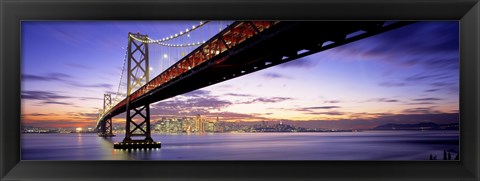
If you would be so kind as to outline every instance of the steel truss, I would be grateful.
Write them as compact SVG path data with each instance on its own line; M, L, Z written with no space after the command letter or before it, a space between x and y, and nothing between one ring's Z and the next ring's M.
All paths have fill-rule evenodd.
M107 137L115 136L113 133L112 118L110 117L103 122L101 128L101 132L100 136ZM111 94L104 94L104 99L103 110L98 111L101 112L101 115L105 114L113 105L112 104Z
M123 142L136 142L140 141L153 142L153 139L151 138L150 125L150 104L145 104L141 106L137 107L131 107L130 104L131 98L130 96L136 87L140 88L146 84L149 80L149 57L148 44L135 39L148 40L148 36L139 34L140 33L135 34L129 33L128 40L128 57L127 61L128 65L127 74L127 93L126 116L126 127L125 137ZM132 140L132 137L144 137L144 140Z

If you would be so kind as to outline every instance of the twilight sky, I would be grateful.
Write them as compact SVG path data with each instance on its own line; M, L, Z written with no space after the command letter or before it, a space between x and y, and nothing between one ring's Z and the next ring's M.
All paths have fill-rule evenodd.
M347 127L366 128L389 122L408 123L426 121L442 123L458 122L459 100L459 27L457 21L437 22L419 22L391 31L290 62L230 80L163 101L152 104L152 116L155 120L164 116L193 116L199 114L213 120L218 116L222 121L258 121L267 120L304 121L296 123L317 122L315 126L340 128ZM179 32L198 24L198 21L24 21L22 25L22 123L28 126L55 127L94 127L97 115L97 109L102 107L104 93L117 93L124 58L128 32L140 32L148 35L153 39L160 39ZM156 45L150 45L152 75L156 75L184 54L188 53L193 48L167 48ZM174 44L196 42L206 40L230 22L211 22L186 36L170 42ZM124 114L114 118L114 124L124 125ZM126 87L120 86L121 91L125 92Z

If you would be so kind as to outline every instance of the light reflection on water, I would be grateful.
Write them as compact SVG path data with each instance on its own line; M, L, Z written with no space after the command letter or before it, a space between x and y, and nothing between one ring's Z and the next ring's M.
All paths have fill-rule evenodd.
M164 135L153 135L154 140L162 142L162 148L157 150L122 151L113 149L113 143L123 140L123 134L112 138L105 138L99 137L95 134L22 134L22 160L425 160L429 158L429 154L436 154L438 159L443 159L443 150L451 151L454 158L459 151L459 131L366 131L364 132L309 133L220 133L196 135L192 134Z

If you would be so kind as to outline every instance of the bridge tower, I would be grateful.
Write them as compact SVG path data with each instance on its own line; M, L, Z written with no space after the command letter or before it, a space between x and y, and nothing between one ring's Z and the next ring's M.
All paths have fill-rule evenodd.
M114 148L160 148L160 142L154 142L151 136L150 125L150 105L149 103L133 106L130 101L131 99L131 95L136 89L141 87L150 81L149 76L149 59L148 42L148 36L146 35L129 33L128 36L127 63L127 92L125 138L122 143L114 144ZM132 137L140 137L140 139L132 139Z
M101 132L100 136L105 137L111 137L116 136L113 134L112 119L111 117L101 123ZM101 114L103 115L104 114L112 107L112 103L111 94L104 94L104 101L103 110L101 110Z

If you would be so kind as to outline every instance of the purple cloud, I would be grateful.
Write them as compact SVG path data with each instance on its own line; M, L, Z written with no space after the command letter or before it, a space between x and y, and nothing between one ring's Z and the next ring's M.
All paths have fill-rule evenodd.
M427 98L424 98L414 99L414 101L438 101L443 99L439 98L436 98L431 97Z
M409 114L438 114L442 112L434 110L434 106L430 107L426 107L412 108L403 110L402 112Z
M330 50L333 54L340 54L357 58L360 57L366 60L380 61L386 63L392 63L404 66L408 66L421 65L434 71L441 70L458 70L459 33L458 22L419 22L381 34L375 36L375 38L369 38Z
M380 98L379 99L375 99L372 101L381 102L399 102L399 100L394 99Z
M254 95L244 94L232 93L228 93L223 95L229 96L244 97L251 97Z
M400 102L400 101L396 99L382 98L373 98L375 99L370 99L366 101L363 102L385 102L389 103L396 102Z
M429 90L425 90L425 92L434 92L439 90L441 89L427 89Z
M312 60L305 57L304 58L300 58L295 60L278 65L278 67L285 68L299 68L308 69L315 65L315 62Z
M71 63L66 63L66 65L71 67L87 70L91 70L92 68L92 67L84 65L85 64ZM120 70L121 72L121 67Z
M305 112L308 114L321 115L343 115L344 113L337 111L319 111L322 110L336 109L341 107L339 106L317 106L313 107L307 107L292 109L288 109L286 110L291 110Z
M54 101L45 101L41 103L48 104L52 104L67 105L72 105L74 104L64 102Z
M244 104L261 103L273 103L280 102L293 99L294 98L282 97L272 97L270 98L257 98L249 101L241 102L236 103L239 104Z
M423 102L419 102L409 103L409 105L431 105L436 104L436 103L425 101Z
M345 113L337 111L329 111L325 112L311 112L306 114L319 115L328 115L333 116L344 115Z
M25 81L64 81L68 78L70 78L72 77L66 74L60 73L51 73L44 76L37 75L25 74L22 75L22 79Z
M402 87L406 85L405 83L388 82L387 82L383 82L378 84L381 86L386 87Z
M318 106L316 107L305 107L300 109L305 110L309 110L324 109L330 109L341 108L338 106Z
M264 73L266 74L262 74L262 76L267 78L270 79L276 79L281 78L290 79L290 77L276 73Z
M190 94L194 96L187 97L186 100L176 98L169 100L163 101L156 103L152 107L152 114L159 115L186 115L193 116L199 114L204 115L210 113L210 111L224 108L232 104L231 102L225 100L221 100L208 94L208 91L201 91ZM199 97L198 95L202 95L204 97Z
M21 97L22 99L39 100L45 100L62 99L71 98L73 97L60 95L52 92L42 91L34 91L24 90L26 91L22 91Z
M74 81L72 76L62 73L49 73L51 74L43 75L39 75L23 74L21 78L25 81L55 81L67 84L71 86L80 87L80 88L84 87L89 88L105 88L109 89L113 88L113 85L104 83L96 84L85 84Z
M209 96L210 92L211 91L201 90L196 90L183 94L182 95L182 96L189 97L194 97Z

